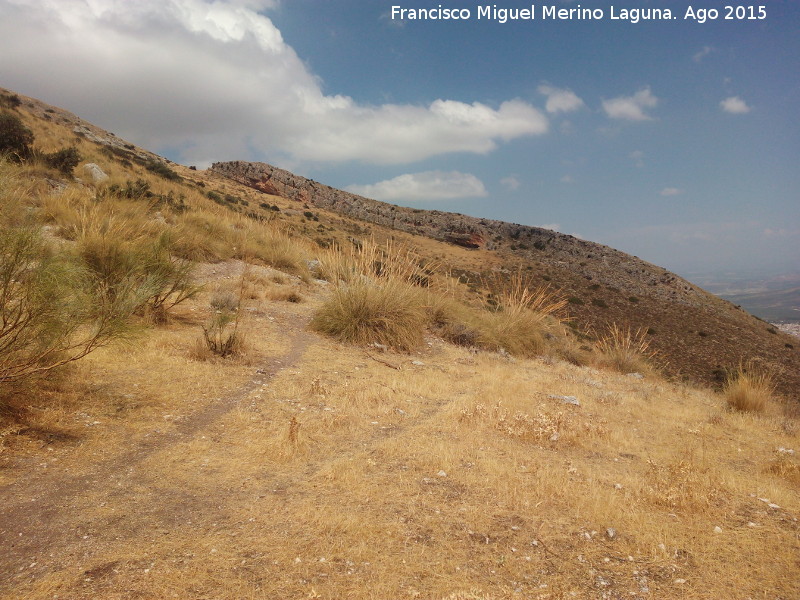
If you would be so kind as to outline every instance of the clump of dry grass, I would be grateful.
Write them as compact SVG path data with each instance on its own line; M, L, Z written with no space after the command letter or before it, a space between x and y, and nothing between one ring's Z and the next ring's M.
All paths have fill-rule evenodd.
M529 357L543 354L546 347L545 338L548 322L558 321L557 316L568 302L548 287L532 288L520 274L515 274L498 294L498 302L496 310L481 315L477 323L479 343L481 347L492 350L503 349L512 355Z
M346 252L328 251L320 260L319 274L337 285L333 293L316 314L310 325L320 332L345 342L356 344L378 343L403 351L411 350L422 342L424 329L427 321L423 291L414 284L419 268L416 258L409 250L388 246L384 251L372 240Z
M751 363L745 365L741 365L729 375L722 393L728 405L734 409L746 412L763 412L774 392L774 377L772 373Z
M399 350L406 351L418 346L422 341L426 317L420 292L409 284L396 279L386 279L381 281L367 280L337 286L331 297L319 310L312 321L312 327L320 332L345 342L356 344L379 343Z
M602 366L608 367L623 373L630 373L647 371L651 370L651 361L658 353L651 349L646 330L640 328L634 331L629 327L621 327L613 322L595 344L600 353L599 362Z

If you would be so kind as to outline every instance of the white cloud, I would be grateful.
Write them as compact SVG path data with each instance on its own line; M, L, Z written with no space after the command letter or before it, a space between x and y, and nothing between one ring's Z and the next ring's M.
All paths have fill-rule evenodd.
M552 223L550 224L546 224L538 225L539 228L555 231L557 232L560 231L561 226L557 223Z
M539 94L547 96L545 108L548 113L568 112L572 112L579 109L584 106L584 101L580 98L569 89L560 89L544 84L538 87Z
M521 184L519 180L515 175L511 175L500 180L501 185L502 185L509 190L512 191L518 190Z
M406 163L445 153L462 152L486 154L505 141L547 132L547 117L527 102L513 98L495 106L439 98L428 105L396 104L364 105L344 95L325 95L317 78L284 39L269 17L259 12L277 6L276 0L47 0L1 0L0 5L0 72L5 86L81 112L84 117L146 147L179 149L184 161L198 163L254 156L296 161L359 161L382 164Z
M644 168L644 157L645 155L643 151L639 150L635 150L629 154L629 157L634 160L635 166L638 168Z
M723 111L733 114L745 114L750 112L751 108L746 103L746 102L737 96L727 98L720 102L720 105Z
M408 202L426 200L445 200L475 197L484 197L488 195L483 183L478 178L471 174L454 171L447 172L439 171L428 171L416 173L404 174L391 179L368 185L352 185L346 188L350 192L366 197L384 201L403 201Z
M673 187L667 187L661 190L660 195L664 197L668 197L680 195L683 193L683 190Z
M704 46L702 49L693 55L693 61L698 63L702 61L706 56L713 52L713 48L710 46Z
M560 180L561 183L569 184L574 183L574 178L570 175L568 174L561 177Z
M603 109L610 118L637 121L643 121L652 119L645 111L646 109L653 108L658 105L658 98L653 95L649 87L645 87L638 91L632 96L624 96L608 100L602 102Z

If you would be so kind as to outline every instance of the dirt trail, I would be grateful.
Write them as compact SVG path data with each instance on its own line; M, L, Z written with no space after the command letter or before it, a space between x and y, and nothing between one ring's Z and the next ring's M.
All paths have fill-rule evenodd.
M300 361L315 337L306 330L306 322L295 322L289 331L290 347L286 354L272 359L260 367L254 367L254 376L232 394L215 401L176 424L175 428L165 432L151 434L143 441L130 448L121 448L118 454L93 465L89 471L79 477L49 470L38 473L1 488L2 507L0 514L0 591L4 598L21 581L31 581L58 566L66 555L89 557L100 554L103 545L98 543L98 532L117 540L125 536L126 526L133 534L147 511L154 518L153 524L162 527L183 515L207 508L212 499L191 497L180 490L156 485L137 466L156 453L195 439L281 371L292 367ZM136 505L136 515L126 514L110 516L104 524L84 517L82 508L94 505L96 497L108 498L108 504L119 502L122 507ZM137 494L147 496L148 500L136 498Z

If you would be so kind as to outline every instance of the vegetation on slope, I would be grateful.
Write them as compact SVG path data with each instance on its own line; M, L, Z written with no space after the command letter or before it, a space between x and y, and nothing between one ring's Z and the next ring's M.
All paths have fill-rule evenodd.
M800 593L794 573L798 564L798 425L790 406L771 397L760 412L730 409L726 396L665 379L640 361L651 353L641 332L619 328L595 344L560 321L564 300L513 272L477 293L445 266L449 248L437 245L438 262L394 243L345 244L334 217L319 214L319 223L274 197L257 209L259 195L176 165L169 166L181 179L165 179L128 154L108 156L104 146L19 111L39 147L50 154L70 144L110 175L108 182L89 182L80 165L67 176L35 157L2 164L0 188L3 248L31 248L26 262L3 250L11 293L21 285L67 286L66 297L46 287L16 295L59 310L84 297L127 298L124 325L140 330L136 344L103 346L50 377L0 386L0 485L4 510L0 520L0 596L35 598L215 597L503 599L507 598L690 597L794 597ZM232 321L247 337L247 345L226 359L215 356L209 337L227 346ZM319 226L339 241L325 251L305 241ZM78 340L97 328L89 319L64 338ZM306 325L322 320L337 325L318 337ZM644 376L634 378L604 367L607 361ZM330 283L311 279L308 259L320 260L315 272ZM126 295L129 287L148 291L148 296ZM381 355L365 344L389 345ZM177 287L161 285L163 270ZM398 315L413 315L411 328Z

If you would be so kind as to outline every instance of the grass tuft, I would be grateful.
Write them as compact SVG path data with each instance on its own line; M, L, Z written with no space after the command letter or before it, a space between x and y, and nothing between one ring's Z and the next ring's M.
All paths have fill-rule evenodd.
M658 353L651 349L646 330L640 328L634 331L629 327L623 328L614 323L608 327L607 332L599 337L596 346L601 355L599 359L600 364L623 373L645 372L651 370L651 361Z
M730 407L743 412L763 412L774 392L774 377L772 373L751 363L745 365L741 365L729 375L723 391L723 396Z

